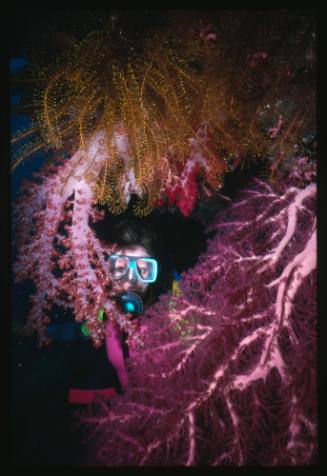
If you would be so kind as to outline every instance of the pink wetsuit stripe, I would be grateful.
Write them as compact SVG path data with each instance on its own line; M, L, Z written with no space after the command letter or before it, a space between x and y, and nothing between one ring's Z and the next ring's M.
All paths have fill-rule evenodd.
M101 395L105 397L112 397L116 395L116 392L114 388L102 389L78 389L70 388L68 398L69 403L73 403L84 404L91 403L94 399L96 395Z

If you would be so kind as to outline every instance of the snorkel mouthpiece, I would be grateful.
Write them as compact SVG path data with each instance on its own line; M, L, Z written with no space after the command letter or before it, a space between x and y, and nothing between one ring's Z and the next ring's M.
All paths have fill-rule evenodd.
M134 315L137 315L141 313L143 309L143 303L141 297L137 294L133 292L129 291L127 291L122 294L119 299L120 304L124 313L130 313Z

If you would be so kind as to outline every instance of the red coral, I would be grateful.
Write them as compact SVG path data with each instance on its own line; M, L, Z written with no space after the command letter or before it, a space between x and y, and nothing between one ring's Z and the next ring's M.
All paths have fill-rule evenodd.
M171 205L176 204L177 207L185 217L189 216L193 210L198 198L198 189L197 178L199 175L201 170L199 166L196 164L190 167L188 163L188 166L184 169L180 179L176 179L177 183L164 191L168 199L168 203Z

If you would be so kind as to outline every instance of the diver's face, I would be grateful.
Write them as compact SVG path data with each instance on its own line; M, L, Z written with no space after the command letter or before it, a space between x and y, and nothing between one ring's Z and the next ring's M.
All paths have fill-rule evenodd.
M124 277L116 281L119 285L121 291L125 292L130 291L134 292L142 296L144 295L149 286L149 283L145 283L138 278L134 270L130 268ZM150 256L144 247L138 245L135 246L120 248L114 253L117 255L126 255L138 257L150 257Z

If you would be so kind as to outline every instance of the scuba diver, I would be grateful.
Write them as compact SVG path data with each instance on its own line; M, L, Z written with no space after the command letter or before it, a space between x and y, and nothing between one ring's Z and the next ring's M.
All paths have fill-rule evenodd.
M14 454L15 461L37 464L65 464L82 465L87 452L83 447L83 436L76 427L76 412L84 410L100 396L109 399L118 394L122 394L127 387L128 381L125 360L129 355L126 333L117 327L113 329L114 339L108 337L100 347L95 348L84 323L76 322L70 313L58 312L48 327L48 334L53 343L47 348L40 350L33 347L34 340L26 343L29 354L23 360L24 366L20 367L18 384L21 391L14 406L16 411L13 426L16 436ZM120 290L115 297L123 312L130 313L135 320L162 294L173 288L173 270L171 254L161 237L145 219L115 217L102 224L98 222L93 225L98 238L103 242L116 245L115 253L107 258L108 269ZM103 308L98 317L105 318Z
M114 298L124 313L130 313L133 321L151 304L162 294L172 289L175 273L173 269L171 257L159 235L150 224L143 219L139 220L135 218L122 218L115 224L110 226L110 234L100 229L96 229L98 237L107 243L116 245L116 252L107 258L108 269L112 277L118 286L119 291ZM96 349L92 344L85 323L75 323L50 325L48 335L53 338L54 342L66 342L67 351L70 368L68 400L71 404L85 404L92 403L98 394L109 398L118 393L123 393L128 385L128 378L124 360L129 356L129 350L126 342L127 334L115 323L110 322L106 323L109 334L105 340L105 344ZM105 319L104 310L100 309L98 319Z

